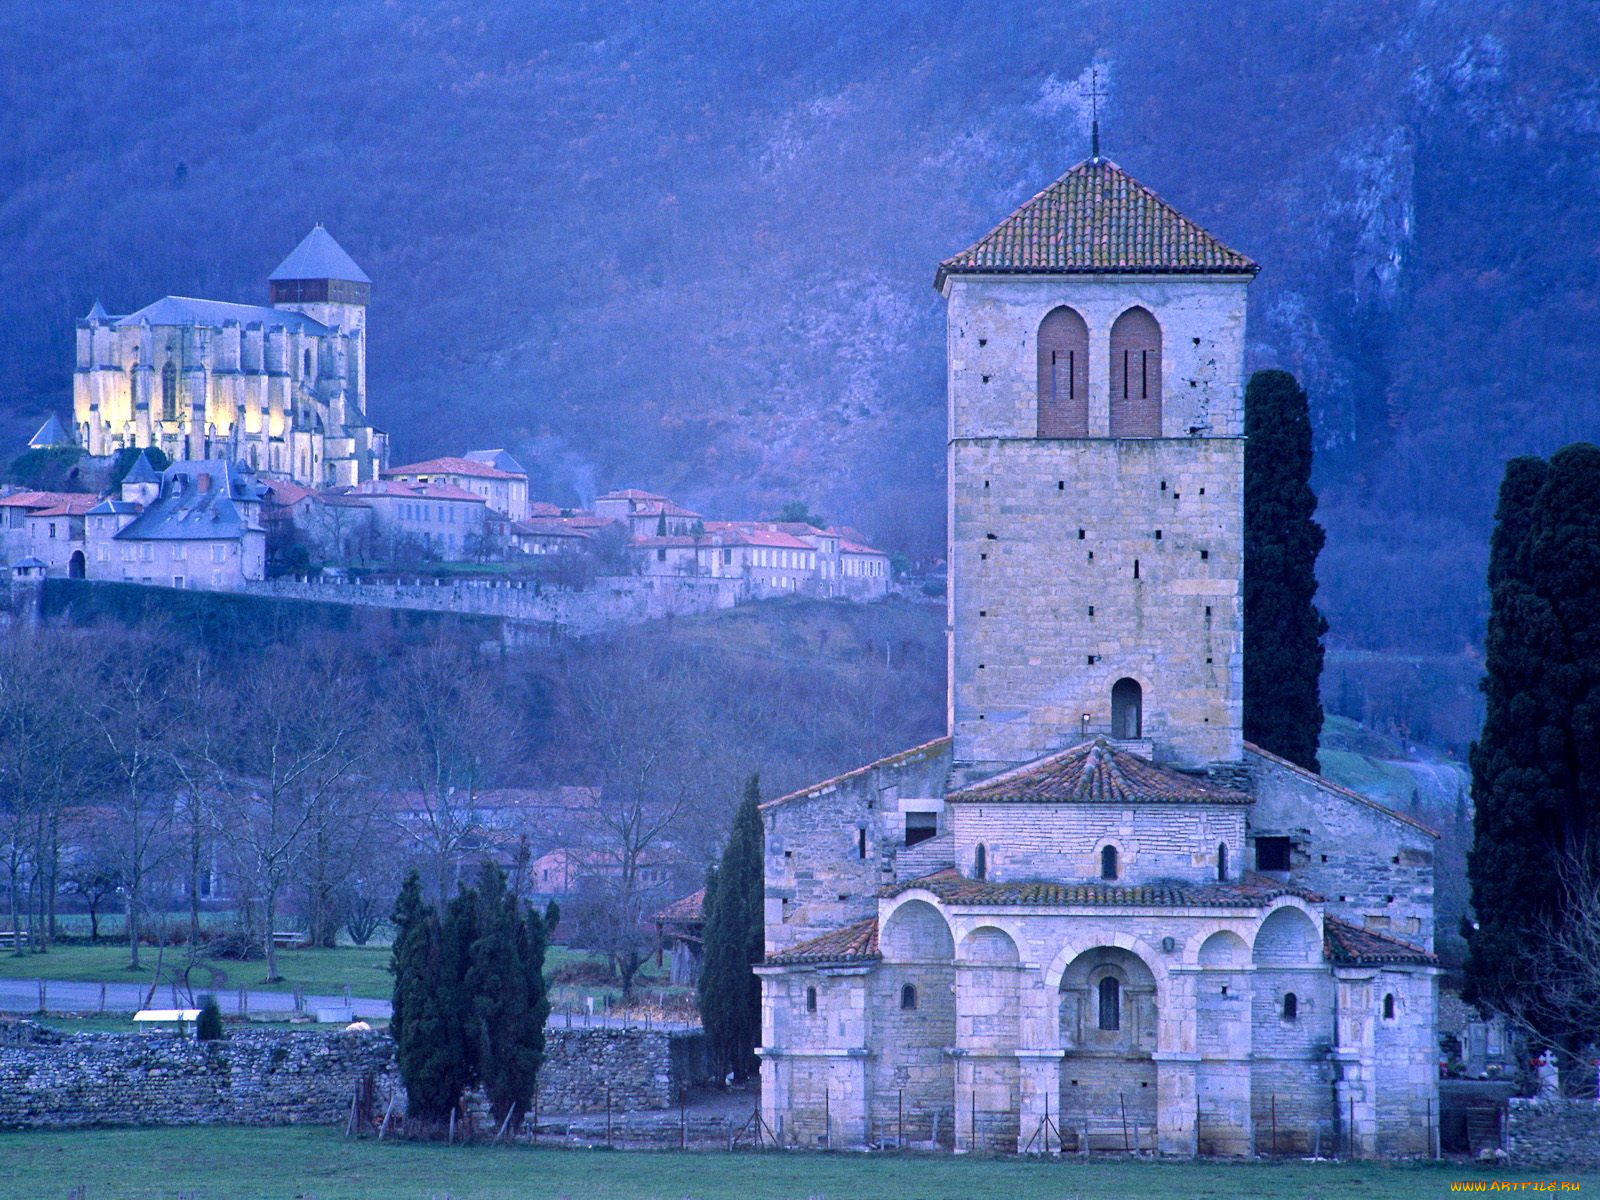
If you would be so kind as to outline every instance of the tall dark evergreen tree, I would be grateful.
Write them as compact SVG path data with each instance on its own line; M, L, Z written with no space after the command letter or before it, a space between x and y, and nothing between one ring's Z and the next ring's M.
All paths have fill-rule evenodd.
M1467 996L1520 1014L1567 1055L1592 1031L1551 999L1542 982L1552 971L1550 937L1566 920L1560 880L1563 862L1587 862L1592 869L1600 852L1600 446L1569 445L1549 459L1519 458L1508 463L1500 493L1489 570L1491 609L1485 645L1485 723L1472 752L1474 843L1467 866L1478 927L1470 933L1467 969Z
M420 883L414 874L405 883L395 909L396 939L391 957L395 977L391 1033L395 1040L397 1063L407 1091L409 1115L423 1122L446 1121L472 1076L462 1029L460 973L447 968L444 951L444 932L434 910L421 902Z
M1251 375L1245 399L1243 618L1244 623L1243 724L1245 739L1308 769L1318 770L1317 752L1323 717L1319 689L1327 624L1314 605L1316 561L1326 537L1314 517L1317 501L1310 484L1313 452L1307 395L1289 372L1268 369Z
M705 909L704 954L698 988L701 1016L712 1052L723 1069L743 1081L758 1066L754 1052L760 1040L760 984L752 969L764 955L764 834L759 809L759 776L751 775L716 872L708 877Z
M510 1117L513 1127L531 1103L544 1048L544 1024L549 1012L543 986L544 924L540 916L524 906L507 890L504 874L492 863L483 865L472 904L465 909L475 917L475 930L468 947L464 994L469 1006L467 1038L477 1080L482 1084L497 1126Z

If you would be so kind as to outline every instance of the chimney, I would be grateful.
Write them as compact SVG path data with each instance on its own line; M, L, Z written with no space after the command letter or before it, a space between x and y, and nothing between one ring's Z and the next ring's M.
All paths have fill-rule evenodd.
M209 472L204 472L197 475L196 480L196 490L202 494L210 491L212 483L212 477Z

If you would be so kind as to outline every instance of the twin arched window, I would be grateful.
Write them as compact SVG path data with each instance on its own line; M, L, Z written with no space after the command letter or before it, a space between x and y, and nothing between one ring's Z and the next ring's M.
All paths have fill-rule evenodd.
M1081 314L1063 305L1047 314L1039 327L1037 341L1037 436L1045 439L1089 436L1089 331ZM1161 333L1159 324L1149 310L1136 306L1121 314L1111 327L1109 345L1112 390L1109 400L1109 432L1112 437L1160 437L1162 420Z

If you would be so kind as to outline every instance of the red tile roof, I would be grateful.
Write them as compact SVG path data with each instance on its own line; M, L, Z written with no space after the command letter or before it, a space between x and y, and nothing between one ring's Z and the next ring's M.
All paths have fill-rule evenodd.
M83 515L100 503L98 496L86 494L67 494L56 503L48 507L30 511L27 515L31 517L51 517L67 515L72 516Z
M1388 935L1347 923L1330 916L1324 916L1324 955L1327 960L1341 965L1416 964L1431 965L1437 962L1437 957L1419 947Z
M1081 273L1135 273L1254 274L1260 269L1250 258L1232 250L1107 159L1091 158L1077 164L1059 179L1025 203L980 240L940 265L934 286L941 291L950 274L987 273L1068 274Z
M653 920L665 923L673 922L682 923L695 923L703 921L705 892L703 888L666 906L654 915Z
M818 965L822 964L877 961L881 958L878 942L878 925L875 917L797 944L765 960L770 965Z
M355 485L345 494L350 495L398 497L404 499L420 498L468 501L482 504L487 503L482 496L450 484L412 484L391 480L371 480Z
M1164 804L1242 805L1253 802L1248 794L1214 784L1197 777L1163 767L1099 740L1030 763L954 792L947 797L948 802L1021 803Z
M1003 882L971 880L947 870L929 876L892 885L879 894L890 897L915 889L931 891L943 903L970 906L1228 908L1260 908L1285 895L1316 902L1321 898L1299 887L1252 874L1235 883L1194 883L1170 880L1139 885L1126 885L1092 882L1081 883L1029 880Z
M501 470L490 465L461 457L447 456L389 468L382 473L389 478L405 475L432 474L451 474L493 479L520 479L524 476Z
M24 507L31 509L39 509L55 507L68 503L85 494L79 493L55 492L28 490L15 492L0 498L0 506Z

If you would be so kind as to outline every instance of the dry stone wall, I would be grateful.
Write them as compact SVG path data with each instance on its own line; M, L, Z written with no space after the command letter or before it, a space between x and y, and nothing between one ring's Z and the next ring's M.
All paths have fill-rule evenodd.
M1517 1170L1587 1171L1600 1170L1600 1105L1591 1100L1545 1100L1511 1099L1509 1105L1506 1146L1510 1166Z
M58 1034L25 1022L0 1025L0 1127L41 1128L99 1125L282 1124L333 1124L347 1119L356 1083L368 1074L375 1077L380 1104L399 1088L393 1043L386 1033L234 1032L216 1043L163 1034ZM547 1059L538 1079L541 1112L602 1112L609 1102L615 1112L666 1108L676 1103L680 1088L704 1082L710 1073L703 1034L611 1029L561 1030L547 1031Z

